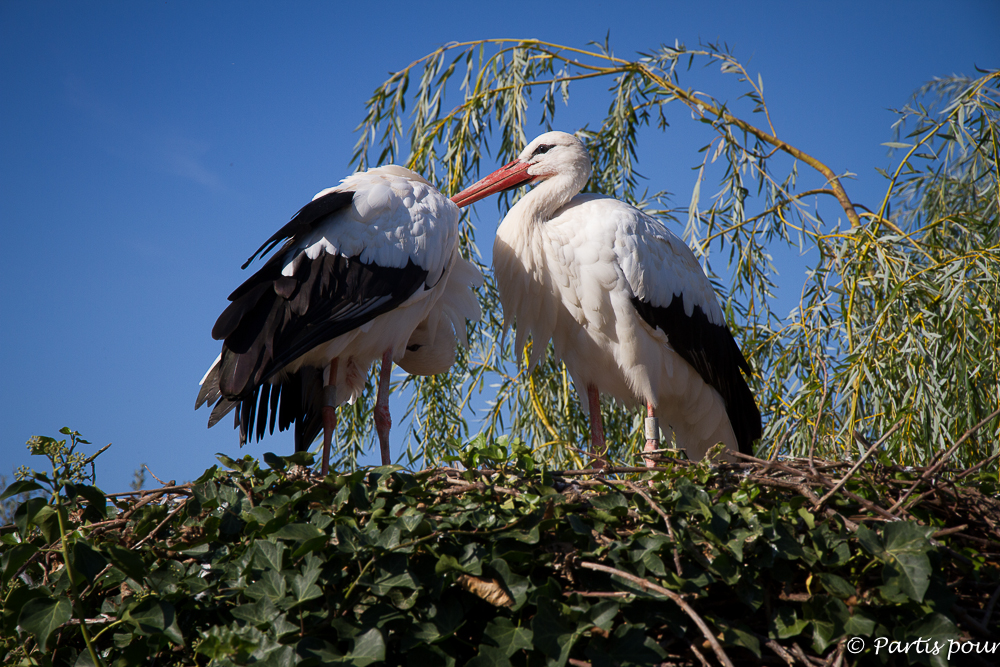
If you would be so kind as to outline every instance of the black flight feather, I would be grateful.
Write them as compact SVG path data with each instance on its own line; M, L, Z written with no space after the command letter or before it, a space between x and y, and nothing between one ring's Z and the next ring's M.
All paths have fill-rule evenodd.
M220 371L220 390L229 399L242 398L254 387L267 380L287 364L308 351L356 328L402 304L423 285L429 272L410 261L403 268L388 268L324 252L317 259L304 261L294 278L300 282L286 299L273 289L253 290L239 299L239 320L234 324L236 313L225 311L216 327L225 322L225 336Z
M281 251L271 257L229 296L230 302L213 327L213 338L224 341L221 361L206 378L196 404L214 403L210 425L235 408L234 423L239 430L241 446L251 437L262 438L266 431L285 430L295 424L295 451L305 451L322 430L323 397L322 369L304 367L293 373L281 374L283 367L310 350L352 330L399 306L425 284L429 272L409 260L404 268L383 267L323 251L314 261L301 253L293 259L294 275L286 276L281 272L291 259ZM336 190L307 203L248 259L243 268L287 239L286 248L316 229L326 218L351 204L354 192Z
M665 333L672 348L697 371L704 381L717 390L722 397L741 453L752 454L752 443L761 437L762 431L761 415L741 370L749 376L751 369L727 327L711 323L700 306L695 305L690 316L685 313L683 295L674 294L668 307L656 307L634 295L630 300L642 319L653 328L658 328Z
M313 200L304 206L280 229L273 235L240 267L246 269L253 260L259 256L263 257L283 240L293 238L307 233L316 227L317 223L327 216L349 206L353 199L354 191L334 191Z

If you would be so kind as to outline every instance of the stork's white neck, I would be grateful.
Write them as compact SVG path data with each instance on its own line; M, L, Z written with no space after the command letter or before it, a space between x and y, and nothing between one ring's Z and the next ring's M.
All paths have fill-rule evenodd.
M513 206L504 220L514 219L523 225L531 226L545 223L552 219L556 211L581 191L590 176L589 163L586 169L571 169L552 175L539 183Z

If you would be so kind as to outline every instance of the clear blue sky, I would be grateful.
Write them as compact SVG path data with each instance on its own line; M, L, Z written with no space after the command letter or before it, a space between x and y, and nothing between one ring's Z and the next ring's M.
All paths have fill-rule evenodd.
M912 91L928 78L1000 66L1000 1L937 2L572 2L440 3L26 2L4 1L0 5L0 274L0 474L30 460L23 442L33 434L54 435L64 425L80 431L97 445L113 443L98 469L98 483L107 491L126 490L132 471L145 461L161 479L191 480L215 462L214 452L241 455L228 420L208 431L206 411L192 411L198 381L220 349L209 333L227 295L244 277L239 267L249 254L311 196L346 175L365 99L389 74L448 41L521 36L581 47L608 34L616 54L627 56L667 43L723 40L762 80L779 135L835 168L859 175L846 187L853 198L866 203L883 192L875 169L891 163L881 142L890 141L891 108L904 105ZM640 148L640 167L654 189L669 189L684 206L699 155ZM243 449L254 456L293 449L287 432ZM589 109L571 101L572 119L589 118ZM481 246L492 245L489 225L479 235ZM605 113L604 104L591 110L594 123ZM668 172L667 160L683 167Z

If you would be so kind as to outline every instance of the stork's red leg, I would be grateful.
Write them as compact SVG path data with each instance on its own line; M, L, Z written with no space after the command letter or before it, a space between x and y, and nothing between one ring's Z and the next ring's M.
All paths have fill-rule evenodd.
M659 449L660 442L659 439L659 428L658 421L654 414L654 409L651 403L647 401L647 417L645 421L645 433L646 439L644 449L645 452L653 451ZM645 466L650 467L655 466L656 462L649 458L644 458Z
M591 427L591 457L592 455L591 468L600 469L606 467L607 463L604 457L606 450L602 418L600 408L600 396L597 389L593 384L587 387Z
M382 358L381 367L378 382L377 400L374 412L374 419L381 450L382 465L389 465L391 461L389 442L389 434L392 422L388 404L388 400L392 366L393 364L391 350L386 350Z
M324 432L321 472L322 476L328 475L330 454L333 434L336 429L337 422L336 409L337 404L336 399L336 379L338 368L338 358L331 359L329 380L324 388L324 405L322 409L322 417Z

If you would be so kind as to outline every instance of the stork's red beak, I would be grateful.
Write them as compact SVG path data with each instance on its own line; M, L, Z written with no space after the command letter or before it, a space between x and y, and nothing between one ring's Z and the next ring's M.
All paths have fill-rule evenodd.
M515 160L497 170L450 198L457 206L462 207L473 203L492 194L513 188L532 180L536 177L526 172L531 163Z

